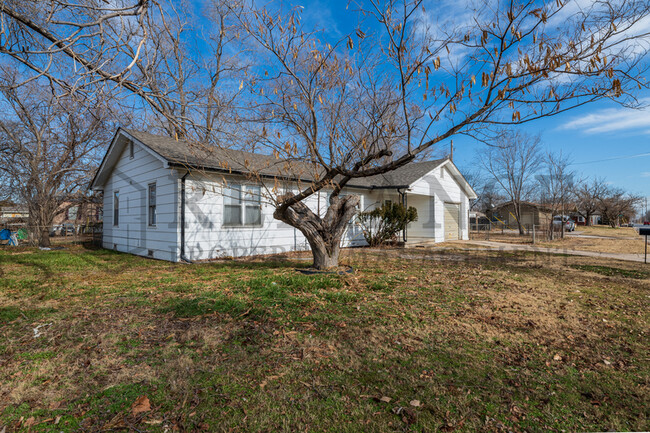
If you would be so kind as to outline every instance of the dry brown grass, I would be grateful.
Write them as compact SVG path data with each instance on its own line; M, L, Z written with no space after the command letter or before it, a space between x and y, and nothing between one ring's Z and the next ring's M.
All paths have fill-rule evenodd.
M600 225L596 226L578 226L575 230L583 233L581 234L589 235L610 237L619 238L635 238L639 236L635 228L629 227L625 227L613 228L609 226Z
M535 243L537 246L562 249L582 251L589 251L607 253L636 254L644 254L644 239L637 235L638 239L631 240L629 239L614 239L588 238L568 236L563 239L558 239L551 241L543 241Z

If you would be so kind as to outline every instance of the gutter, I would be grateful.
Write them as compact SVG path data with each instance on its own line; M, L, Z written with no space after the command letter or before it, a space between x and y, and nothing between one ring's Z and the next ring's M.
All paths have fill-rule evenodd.
M181 211L180 220L181 228L180 251L180 257L181 261L192 264L192 261L186 258L185 253L185 211L186 193L186 189L185 182L186 178L190 173L189 169L181 178Z
M247 177L252 173L239 170L217 168L202 166L193 164L177 163L179 162L168 161L169 168L181 169L188 170L193 169L201 171L231 175L238 175ZM396 185L378 186L374 185L370 186L364 186L356 185L353 183L348 183L347 187L368 190L404 188L405 189L410 187L410 185ZM281 173L277 175L259 173L259 178L275 180L282 177ZM313 179L287 178L287 180L294 182L313 182Z

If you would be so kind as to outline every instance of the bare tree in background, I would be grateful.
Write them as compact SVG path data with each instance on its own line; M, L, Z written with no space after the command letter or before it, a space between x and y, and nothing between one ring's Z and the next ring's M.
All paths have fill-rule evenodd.
M575 181L575 171L570 169L570 159L561 153L554 153L548 152L543 159L543 169L537 177L539 183L540 197L541 203L551 210L551 221L549 222L548 233L549 239L553 240L555 230L559 230L563 238L565 230L564 217L569 204L573 197ZM557 214L561 216L561 223L559 227L554 227L554 218Z
M4 78L0 84L0 103L4 114L0 122L0 184L14 201L25 203L29 211L29 230L42 248L50 245L49 235L53 220L57 213L65 211L60 205L86 187L96 167L100 156L98 152L110 138L113 128L107 128L104 110L100 102L82 101L72 98L56 98L50 89L34 82L15 88L15 75L11 78Z
M637 211L636 206L641 203L642 198L638 196L632 195L619 188L610 188L599 198L600 210L604 218L612 228L616 227L620 227L621 219L631 220Z
M489 173L507 198L512 202L520 235L525 234L525 229L521 221L521 203L531 198L537 187L535 177L542 163L541 140L540 136L532 136L520 131L504 130L493 144L479 153L479 162L487 173Z
M275 196L275 217L299 229L309 240L317 269L337 266L341 236L360 199L356 196L340 197L340 190L352 179L387 173L423 156L439 143L461 133L487 139L490 125L518 124L553 115L604 98L634 105L634 91L643 86L648 35L639 24L650 15L650 4L645 1L599 1L574 9L575 2L555 1L542 2L488 1L470 5L471 20L463 24L435 21L437 14L425 11L421 0L370 0L358 14L364 18L356 32L337 41L301 23L299 9L285 10L276 3L250 12L248 3L232 4L229 12L237 16L243 33L262 50L255 57L258 65L236 89L247 91L251 99L249 133L258 147L286 162L285 179L308 178L298 192ZM150 24L169 8L154 0L119 0L110 4L88 0L75 4L58 0L29 4L15 0L0 4L5 40L0 53L62 86L91 91L99 85L130 91L152 112L160 114L181 133L187 130L177 118L179 111L166 109L159 99L171 98L135 73L140 62L156 65L152 57L142 57L148 46ZM310 210L302 200L325 188L330 189L329 208L323 217ZM77 81L62 80L57 68L63 64L77 67ZM175 79L164 74L154 74L155 80Z
M478 198L472 202L470 207L471 209L485 213L494 208L498 204L504 201L504 196L500 189L498 184L494 178L480 169L480 165L474 164L477 169L463 170L463 175L477 194Z
M591 223L591 217L597 213L600 207L600 198L604 197L607 193L608 189L607 185L604 179L596 177L595 178L585 180L577 185L576 192L575 191L577 213L585 219L585 224L589 226Z

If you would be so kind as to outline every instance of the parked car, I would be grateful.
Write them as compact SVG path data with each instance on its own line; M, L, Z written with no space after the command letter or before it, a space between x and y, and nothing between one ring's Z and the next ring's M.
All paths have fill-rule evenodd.
M650 221L644 221L643 224L646 225L650 225Z
M57 235L62 236L71 235L75 234L75 228L74 224L68 223L60 225L58 225L54 226L51 230L49 235L52 237Z
M567 216L556 215L553 219L553 225L555 229L559 231L561 228L562 221L564 221L564 230L570 232L574 231L576 226L576 224L574 220Z

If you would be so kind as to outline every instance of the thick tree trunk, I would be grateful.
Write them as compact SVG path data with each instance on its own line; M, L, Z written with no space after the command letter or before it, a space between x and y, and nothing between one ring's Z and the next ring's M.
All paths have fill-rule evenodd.
M340 243L348 222L355 213L359 200L359 196L347 196L342 198L338 197L330 197L330 205L324 217L317 215L303 203L299 202L287 207L277 206L274 217L300 230L309 242L314 260L313 267L319 270L325 270L339 267Z
M521 222L521 208L519 203L518 203L514 206L515 214L515 215L517 222L519 233L522 237L525 233L525 232L524 228Z
M41 247L45 248L49 248L51 244L50 242L50 238L49 233L50 231L48 227L40 227L38 233L38 246Z
M31 243L37 242L38 247L49 248L51 244L49 235L51 226L52 226L56 207L56 202L49 203L44 206L39 206L37 200L35 200L36 203L32 204L29 208L30 217L28 221Z

